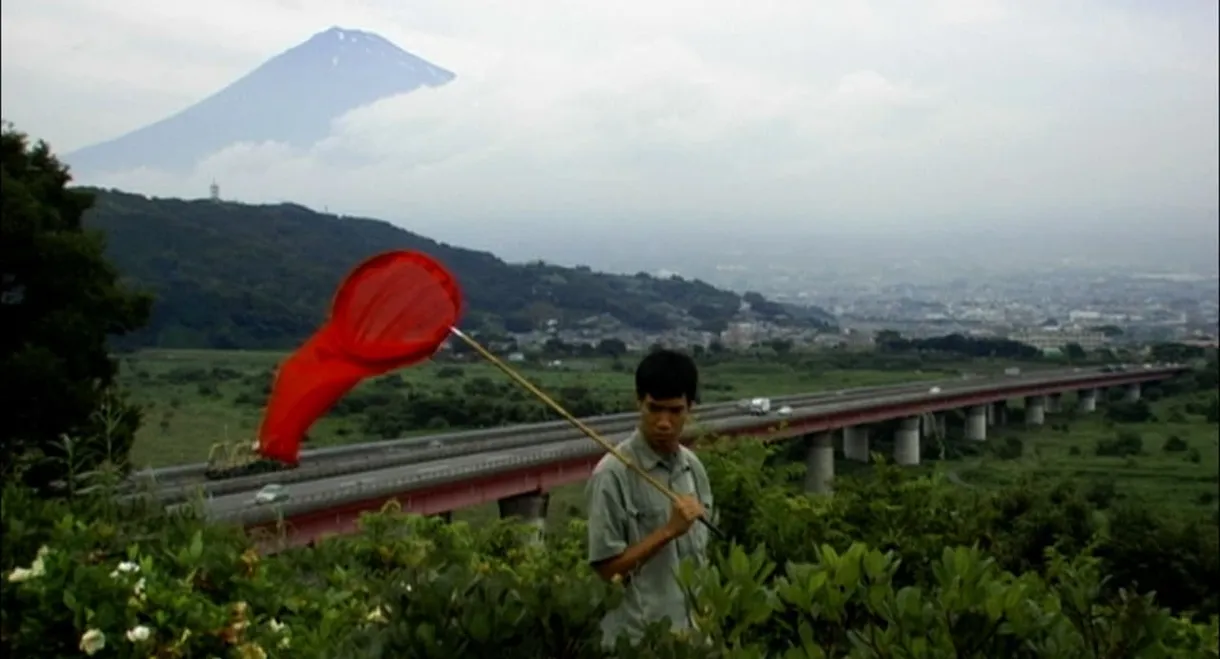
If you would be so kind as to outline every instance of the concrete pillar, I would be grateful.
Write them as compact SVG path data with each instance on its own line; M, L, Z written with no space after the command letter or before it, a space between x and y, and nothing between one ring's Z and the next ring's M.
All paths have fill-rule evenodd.
M991 406L976 406L966 409L965 428L965 439L975 441L985 441L987 437L987 410Z
M806 473L804 483L805 492L821 494L828 494L832 492L832 481L834 477L834 452L833 439L831 433L819 433L810 438L806 459Z
M992 427L996 425L997 420L996 408L994 404L987 404L985 407L985 419L987 427Z
M842 428L843 440L843 450L846 459L865 463L869 462L869 438L867 426L850 426Z
M533 529L529 538L529 542L542 543L545 527L545 523L549 505L549 492L531 492L502 499L498 502L501 519L517 518L518 523L524 523Z
M1132 383L1126 386L1123 401L1132 403L1138 401L1141 396L1141 389L1139 383Z
M1096 402L1098 393L1097 389L1085 389L1078 391L1077 409L1079 413L1085 414L1094 412L1096 408Z
M907 417L902 419L894 437L894 459L896 464L903 465L918 465L920 461L920 417Z
M1045 413L1058 413L1062 412L1062 394L1059 393L1055 393L1048 396L1046 399Z
M1044 423L1045 413L1045 396L1031 396L1025 398L1025 424L1031 426L1040 426Z

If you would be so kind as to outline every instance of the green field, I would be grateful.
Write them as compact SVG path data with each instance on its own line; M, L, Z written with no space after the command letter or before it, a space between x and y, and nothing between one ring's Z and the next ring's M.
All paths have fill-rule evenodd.
M272 368L285 356L281 352L231 351L149 350L126 355L121 359L120 382L146 412L132 452L132 462L138 467L156 467L204 460L213 444L254 438ZM922 380L952 378L965 368L977 372L1002 368L1006 364L972 365L938 364L936 370L912 371L819 368L816 359L805 359L799 368L776 360L745 359L701 366L703 396L706 403L762 395L777 395L872 386ZM615 365L612 360L566 360L560 368L521 365L520 372L549 392L582 387L613 410L629 410L633 399L632 362ZM482 377L501 384L508 379L485 362L432 361L359 385L348 397L383 387L404 391L429 391ZM320 420L310 432L311 445L317 446L373 440L362 428L362 415L339 416L333 413ZM398 436L436 433L440 428L422 426L404 429Z
M965 483L982 486L1012 484L1025 477L1048 480L1067 479L1092 483L1097 488L1113 488L1117 496L1138 498L1179 508L1214 509L1220 470L1220 451L1217 425L1206 421L1201 415L1185 413L1181 409L1188 403L1206 404L1216 394L1209 392L1160 400L1150 404L1158 420L1146 423L1111 423L1101 412L1087 416L1051 415L1040 429L998 428L990 430L994 438L1016 437L1025 444L1021 458L1007 460L985 457L947 463ZM1137 437L1142 444L1141 454L1124 457L1097 455L1098 443L1117 439L1121 435ZM1165 451L1166 441L1177 436L1176 450Z

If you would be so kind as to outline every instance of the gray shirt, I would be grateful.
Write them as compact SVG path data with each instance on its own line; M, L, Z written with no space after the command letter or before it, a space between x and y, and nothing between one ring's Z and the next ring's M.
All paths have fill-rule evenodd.
M594 563L615 557L667 523L672 509L671 501L637 474L627 468L612 455L606 454L595 467L586 489L588 528L589 563ZM668 616L676 629L687 628L691 623L685 596L676 579L678 565L687 557L704 562L709 530L697 522L686 534L670 542L630 574L623 603L606 615L601 624L604 643L613 644L620 633L627 632L633 641L638 639L641 623L654 622ZM636 431L618 446L619 451L678 494L696 494L712 519L713 503L709 479L704 467L693 451L683 447L673 456L661 456Z

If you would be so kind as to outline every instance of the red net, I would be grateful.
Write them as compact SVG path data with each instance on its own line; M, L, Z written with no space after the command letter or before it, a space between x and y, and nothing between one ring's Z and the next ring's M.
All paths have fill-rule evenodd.
M260 454L292 465L298 462L301 442L308 428L361 380L429 359L446 339L459 318L462 305L461 291L455 279L441 264L419 252L396 251L377 255L360 264L340 285L331 308L331 317L311 338L279 367L259 432Z

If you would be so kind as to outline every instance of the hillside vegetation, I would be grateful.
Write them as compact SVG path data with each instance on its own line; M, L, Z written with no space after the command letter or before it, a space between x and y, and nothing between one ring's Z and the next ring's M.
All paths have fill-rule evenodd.
M466 327L497 327L518 333L539 327L551 318L571 324L604 313L632 328L657 331L685 326L720 331L730 319L741 318L742 296L699 281L597 273L584 267L568 268L541 263L509 264L491 254L440 243L379 220L336 217L291 204L257 206L205 200L156 199L115 191L92 190L96 199L85 220L88 227L102 230L107 238L107 255L125 277L156 296L149 325L133 336L133 343L146 346L189 348L291 348L318 326L339 282L357 263L374 254L391 249L422 250L449 266L462 283L468 306ZM788 318L788 309L749 293L752 316L781 321L824 325L834 319L823 313L799 320Z

